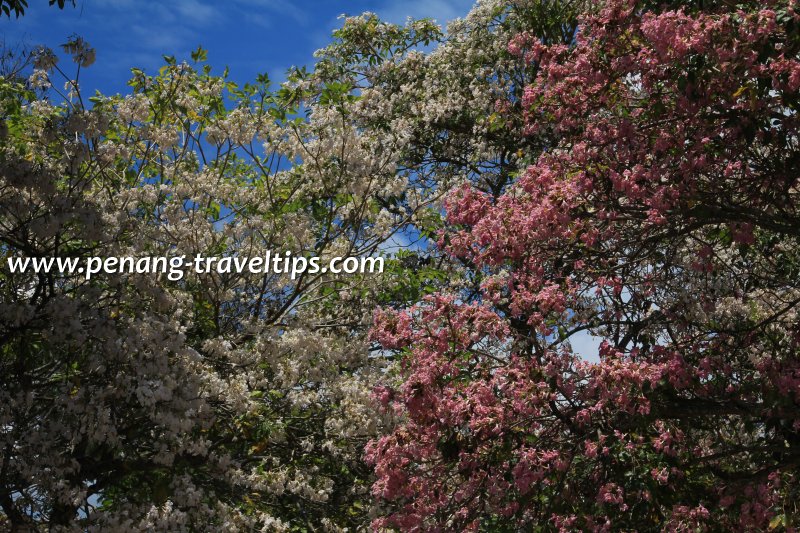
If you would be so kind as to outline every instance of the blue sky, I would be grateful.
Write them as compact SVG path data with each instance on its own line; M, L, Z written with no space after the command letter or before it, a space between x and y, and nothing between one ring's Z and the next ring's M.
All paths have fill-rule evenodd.
M330 32L340 25L339 14L353 15L372 10L390 22L404 22L407 16L435 18L443 27L449 19L466 15L474 0L166 0L77 0L77 7L66 6L63 11L47 6L46 0L30 0L27 13L19 19L0 19L0 30L7 46L23 41L32 46L42 44L55 49L73 33L82 36L97 50L97 62L81 75L83 93L92 92L97 88L106 94L125 91L131 67L138 67L152 73L163 64L162 55L173 55L179 59L188 59L191 51L201 45L209 51L209 63L219 74L227 64L231 70L231 78L238 82L252 81L258 73L266 72L273 81L281 81L287 67L313 64L313 52L330 41Z

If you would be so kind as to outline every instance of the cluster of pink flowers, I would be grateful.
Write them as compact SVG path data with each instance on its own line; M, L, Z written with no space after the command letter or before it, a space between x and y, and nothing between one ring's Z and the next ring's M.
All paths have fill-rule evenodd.
M550 521L562 530L719 527L762 528L784 513L786 501L798 487L800 380L797 309L800 293L794 271L777 265L771 253L795 262L794 245L800 221L798 186L798 45L790 35L800 21L795 2L773 0L746 8L649 9L632 0L609 0L584 17L574 45L545 45L533 30L519 33L507 49L539 69L538 79L523 90L525 131L533 139L549 139L553 147L537 155L510 189L495 195L468 185L453 193L446 204L449 225L438 243L482 279L477 295L456 291L431 297L408 312L379 312L373 335L388 348L405 348L406 384L392 396L392 409L404 417L394 433L371 443L366 452L379 477L373 489L390 510L375 526L430 530L476 529L503 522L522 526ZM569 340L584 330L603 340L598 353L575 354ZM514 106L497 105L499 112L514 114Z

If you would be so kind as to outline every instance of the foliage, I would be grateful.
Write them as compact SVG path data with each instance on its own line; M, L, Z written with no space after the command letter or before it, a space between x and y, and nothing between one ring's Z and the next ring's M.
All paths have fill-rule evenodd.
M373 489L387 509L374 526L421 530L756 530L797 527L800 383L797 263L798 211L798 89L800 85L800 21L795 2L714 3L658 8L625 0L609 0L585 12L575 41L548 42L540 28L520 25L507 50L537 69L536 79L525 85L521 110L500 105L500 116L513 133L521 119L529 139L546 142L515 181L501 190L466 184L449 197L441 246L466 266L479 290L445 289L404 311L380 310L373 336L384 348L405 354L405 382L381 391L387 410L402 417L394 432L369 444L368 453L379 478ZM569 340L584 330L604 339L595 364L574 353Z
M312 69L293 69L287 82L273 89L266 75L242 86L212 72L200 47L188 64L170 56L156 75L133 68L129 95L85 95L79 73L94 62L95 51L77 35L62 46L77 73L68 76L52 51L4 56L0 81L0 252L6 257L263 256L268 251L309 257L387 255L384 275L187 273L177 281L164 275L16 273L0 267L0 526L16 530L97 531L297 531L383 529L447 531L652 530L789 530L798 527L800 433L798 133L800 21L795 1L719 2L484 0L445 31L428 19L389 25L370 13L346 19ZM571 345L586 332L603 341L597 354L577 353ZM5 15L26 2L0 2Z
M364 444L385 422L375 407L370 392L386 361L371 356L365 334L373 304L381 291L382 276L321 273L311 275L188 273L176 282L164 275L122 274L101 275L12 273L0 270L0 522L13 529L114 530L278 530L356 527L366 520L370 474L361 457ZM76 75L61 97L52 81L59 72L53 52L40 51L29 81L1 80L3 135L0 147L0 244L4 257L22 255L30 257L263 256L266 252L323 257L373 255L426 204L423 199L403 214L386 211L401 193L415 194L393 170L404 140L396 134L361 130L348 111L359 99L330 86L295 77L274 91L265 76L243 87L212 73L207 65L182 63L170 57L156 76L134 69L130 95L84 97ZM64 47L80 68L90 65L94 50L75 37ZM193 56L197 63L206 55L199 49ZM347 98L322 98L334 92Z
M17 19L24 14L26 9L28 8L28 4L27 0L0 0L0 14L4 14L10 19L12 12ZM67 1L68 0L49 0L49 5L52 6L57 4L60 9L63 9ZM74 7L77 0L69 0Z

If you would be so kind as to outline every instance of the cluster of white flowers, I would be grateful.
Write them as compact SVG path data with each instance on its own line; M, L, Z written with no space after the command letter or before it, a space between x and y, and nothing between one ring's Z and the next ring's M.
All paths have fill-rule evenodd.
M30 86L34 88L41 88L45 89L50 87L51 83L47 71L43 69L36 68L28 79Z
M127 95L117 103L116 112L120 120L126 123L139 122L145 122L149 116L151 109L151 104L147 96L141 93L131 95Z
M281 531L289 528L298 501L314 524L336 531L353 518L338 509L343 500L365 497L369 481L360 473L363 444L388 422L373 404L372 387L384 372L384 361L370 357L366 333L376 297L384 283L380 276L322 273L293 280L279 274L188 274L179 284L158 276L118 274L87 281L82 276L41 279L22 273L3 278L8 288L0 305L0 326L6 355L0 362L0 449L0 459L12 470L0 482L1 493L14 478L14 509L0 509L7 518L92 531L190 530L200 529ZM307 95L308 121L282 123L248 100L228 112L211 103L223 96L224 82L179 63L155 78L139 76L134 94L107 98L88 111L73 103L59 107L42 98L25 104L21 120L26 156L3 144L0 166L0 241L9 249L31 255L143 256L185 254L256 256L277 249L322 256L369 255L428 204L422 191L405 211L390 212L377 201L406 195L409 180L398 175L399 159L411 140L408 133L365 129L358 99L345 104L355 109L346 113ZM42 52L33 81L43 87L55 57ZM76 40L68 51L84 67L93 60L93 50ZM202 149L206 139L221 147L212 157ZM289 509L287 517L265 514L266 509ZM322 89L309 81L304 90L309 93ZM241 494L252 494L252 505L242 500Z

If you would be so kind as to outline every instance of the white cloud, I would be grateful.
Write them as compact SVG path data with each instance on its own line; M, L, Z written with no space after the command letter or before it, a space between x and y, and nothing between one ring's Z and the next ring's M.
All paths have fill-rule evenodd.
M213 5L195 0L173 0L173 4L177 9L181 17L181 21L185 22L188 21L200 26L205 26L219 19L222 15Z
M597 363L599 360L599 346L603 339L600 337L594 336L585 331L581 331L570 337L569 341L575 354L580 356L584 360Z
M399 24L404 23L409 16L416 19L421 18L432 18L443 27L446 27L447 22L453 19L465 16L474 4L474 0L390 0L382 7L375 11L383 20Z
M183 32L169 31L153 31L152 26L136 24L130 27L130 31L138 38L138 42L144 48L158 52L158 53L171 54L184 46L185 38Z
M302 25L307 25L309 21L309 14L308 10L301 9L293 2L285 0L232 0L231 3L240 6L245 11L251 12L248 16L255 16L268 21L270 18L260 12L253 12L253 10L261 10L270 12L279 15L287 16Z

